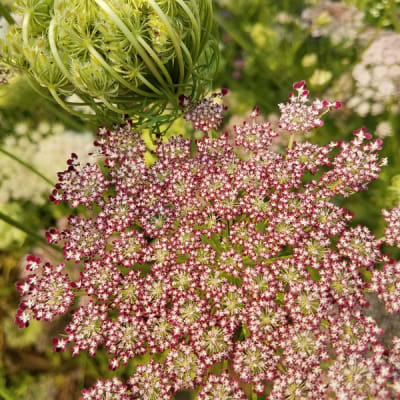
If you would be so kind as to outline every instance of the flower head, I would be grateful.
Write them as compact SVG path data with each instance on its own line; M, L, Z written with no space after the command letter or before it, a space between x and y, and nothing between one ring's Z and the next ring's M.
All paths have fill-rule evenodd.
M68 227L60 232L52 228L46 236L51 243L63 242L65 258L81 263L83 267L79 278L72 284L57 270L57 282L47 279L38 285L46 294L36 292L37 277L28 278L28 283L19 285L21 293L32 297L32 306L22 301L17 323L24 321L23 312L49 307L49 295L65 304L70 290L84 291L91 300L75 310L63 336L54 339L54 350L61 351L70 346L74 355L87 350L93 357L100 345L110 354L109 367L113 370L146 353L150 361L137 367L126 386L118 381L97 384L85 393L88 399L107 398L170 399L177 391L199 389L199 399L244 398L243 392L263 394L268 389L270 399L298 399L345 398L367 394L384 399L391 384L390 355L382 352L377 340L382 331L373 320L362 313L367 290L377 292L391 310L398 311L398 266L382 253L381 244L366 227L349 227L352 216L331 199L337 196L346 196L364 189L378 174L385 162L378 155L382 143L360 128L351 143L332 143L322 146L306 143L296 144L281 154L270 149L273 130L254 121L259 110L255 109L250 122L234 129L234 140L227 134L205 136L197 142L177 137L165 143L157 142L157 161L148 168L144 162L145 145L131 122L111 129L101 128L97 142L99 162L79 168L74 156L69 163L70 171L59 176L65 184L54 189L64 200L88 207L87 217L71 216ZM311 102L303 81L293 86L298 93L283 109L282 119L291 132L302 133L319 125L323 110L337 107L336 103ZM206 130L217 128L221 106L214 108L213 97L188 116ZM38 269L38 260L30 256L29 270ZM238 157L239 144L248 151L247 157ZM59 303L52 312L60 312ZM382 261L387 265L379 271Z

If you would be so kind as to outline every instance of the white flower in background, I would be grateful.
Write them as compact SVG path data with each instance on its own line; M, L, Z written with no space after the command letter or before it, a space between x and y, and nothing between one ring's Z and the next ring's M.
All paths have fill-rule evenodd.
M46 122L50 131L55 134L44 137L38 130L31 133L30 137L25 136L18 138L11 136L6 138L3 144L4 149L31 165L44 175L53 181L56 181L57 172L64 171L66 168L65 160L69 158L71 154L78 149L79 158L83 164L88 160L88 153L94 150L93 141L93 136L89 133L78 133L62 130L60 124L50 125ZM42 179L19 163L13 160L4 154L0 154L0 203L5 203L14 200L28 200L39 205L43 204L47 201L47 197L52 187ZM42 130L48 127L44 124L40 124Z
M373 115L378 115L384 112L387 106L391 106L399 104L400 89L400 34L390 31L382 31L365 52L362 57L361 61L354 68L353 73L356 89L355 97L350 100L347 105L351 108L355 109L359 115L364 116L370 113Z
M364 25L363 21L364 17L364 13L359 10L355 7L341 2L336 2L324 0L316 4L314 7L305 9L302 14L302 19L311 26L311 35L314 37L329 37L334 45L342 44L348 46L352 45L357 40L364 39L360 33Z
M383 138L390 136L392 136L393 132L392 131L392 125L387 121L381 121L377 126L376 131L377 132L375 132L378 137Z

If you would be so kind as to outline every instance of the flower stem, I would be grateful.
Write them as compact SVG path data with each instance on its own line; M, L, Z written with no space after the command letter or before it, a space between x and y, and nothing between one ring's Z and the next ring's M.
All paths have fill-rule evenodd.
M395 3L395 0L390 0L390 11L391 21L396 32L400 32L400 21L397 12L398 9Z
M93 57L109 72L111 76L112 76L117 80L123 85L131 90L136 93L144 96L149 97L153 96L153 94L142 90L132 85L118 74L113 68L108 65L108 64L97 50L92 46L88 44L88 48ZM156 94L161 94L161 92L147 81L145 82ZM141 75L139 78L140 79Z
M294 140L294 136L293 132L290 136L288 146L288 150L291 150L293 147Z
M57 251L62 253L63 252L61 248L52 244L47 243L46 239L37 233L25 227L24 225L5 214L0 211L0 220L2 220L15 228L20 230L25 233L31 237L35 240L44 244L52 248Z
M26 11L24 15L22 28L23 42L25 47L28 48L29 48L29 41L28 30L31 16L31 12L30 11Z
M13 17L7 7L0 3L0 15L1 15L5 18L8 23L8 24L12 25L15 24L15 21Z
M9 152L2 148L0 148L0 152L4 154L12 159L16 161L41 178L47 183L52 186L56 185L48 178L31 165L27 163L18 157Z
M71 118L67 113L61 110L55 105L53 101L49 102L44 102L44 107L46 108L52 113L59 119L64 122L65 125L79 132L83 131L88 129L81 120L81 122L80 122L75 119Z
M195 44L195 57L193 58L197 59L200 49L200 39L201 41L200 27L198 21L193 14L190 9L183 0L176 0L177 2L182 8L190 19L193 26L194 33L196 37ZM196 3L192 3L192 5L194 4Z
M142 58L145 63L156 78L166 89L169 89L167 85L150 58L139 43L133 34L127 27L110 6L103 0L94 0L98 5L107 15L119 28L123 32L127 38L132 44L137 52Z
M64 109L71 114L77 116L77 117L81 117L89 119L93 119L94 117L94 115L79 113L81 112L76 111L68 106L59 96L54 88L49 88L49 90L55 101Z
M148 2L162 21L166 26L172 42L176 52L179 66L180 74L180 82L184 82L185 79L184 62L179 41L167 17L158 5L154 0L148 0Z

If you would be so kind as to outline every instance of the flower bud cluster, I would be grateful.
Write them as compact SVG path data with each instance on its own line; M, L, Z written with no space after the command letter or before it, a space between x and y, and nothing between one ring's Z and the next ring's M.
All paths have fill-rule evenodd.
M400 202L397 207L389 211L383 209L382 213L385 219L386 223L385 240L388 245L400 248Z
M19 293L23 298L19 306L15 319L16 324L21 328L28 326L31 319L51 321L58 315L64 314L73 303L75 297L71 286L71 282L65 272L64 263L54 267L48 263L44 264L41 269L41 275L36 272L39 268L41 263L40 258L30 255L27 258L27 270L36 273L30 274L25 280L17 282L17 288Z
M40 308L53 294L56 307L51 309L53 314L60 311L60 292L64 308L70 304L69 291L84 291L91 300L74 311L62 337L54 339L54 349L60 352L70 347L74 356L85 350L93 357L100 345L108 351L110 369L114 370L146 352L151 361L136 367L125 386L119 380L100 382L83 393L83 399L170 399L179 390L197 390L199 399L243 399L263 393L271 400L293 399L360 398L387 399L398 379L390 357L377 343L382 331L361 309L366 305L365 292L373 290L394 310L398 310L398 265L381 251L381 242L365 226L348 227L353 216L331 199L360 191L377 176L384 162L378 154L382 144L363 129L354 132L355 137L350 143L333 143L323 146L293 142L283 154L272 151L270 144L275 134L269 126L255 123L258 109L254 109L250 122L234 129L234 140L225 133L216 138L205 137L195 142L178 136L156 146L157 161L147 168L144 161L145 146L130 122L112 129L100 128L97 144L100 161L81 168L76 157L72 156L67 170L59 175L61 181L51 196L52 201L68 200L73 207L81 203L89 209L86 217L70 216L68 228L61 232L51 229L47 236L50 243L63 243L65 258L81 263L83 267L79 278L71 284L59 270L50 269L40 281L39 292L31 293L36 282L31 280L20 292L27 293ZM320 125L321 111L337 107L335 103L315 101L307 105L309 97L304 81L293 85L298 94L283 109L281 121L289 131L301 133ZM211 113L201 111L192 115L199 127L216 127ZM238 157L238 146L247 151L246 157ZM22 311L35 308L22 301ZM373 275L371 284L364 277Z
M279 104L279 108L281 113L281 117L279 123L279 128L292 133L297 132L301 132L306 133L323 125L321 115L327 111L334 108L338 109L342 106L340 102L334 102L322 101L318 99L314 100L311 104L308 104L310 99L310 94L306 87L306 83L303 81L296 83L293 87L297 92L296 94L292 93L289 95L290 99L290 103L283 104Z
M124 114L137 115L139 120L160 115L171 102L177 109L177 96L185 90L190 91L198 98L208 84L205 74L217 58L212 57L205 59L205 52L209 57L213 51L209 45L212 40L213 13L212 2L207 0L178 0L174 1L156 0L129 1L125 0L60 0L56 1L40 0L21 0L14 7L16 13L21 16L19 23L8 30L5 40L0 42L2 60L6 63L28 73L31 80L40 87L40 92L49 97L71 113L87 118L92 120L95 113L99 120L119 121ZM80 98L82 108L67 99L74 94ZM154 112L148 111L151 103ZM89 114L85 111L89 107Z
M191 108L191 104L192 102L190 98L183 95L180 96L180 106L185 110L187 110L184 117L186 121L191 121L194 129L199 130L205 133L209 132L212 129L217 129L221 123L223 118L223 111L226 110L226 106L217 101L227 94L227 90L222 88L222 92L214 93L208 98L203 100Z

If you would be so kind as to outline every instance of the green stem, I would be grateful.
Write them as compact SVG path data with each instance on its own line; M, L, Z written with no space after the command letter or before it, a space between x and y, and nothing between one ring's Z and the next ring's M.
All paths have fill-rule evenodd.
M400 23L399 18L397 12L398 9L395 3L395 0L390 0L390 10L391 20L394 28L396 32L400 32Z
M9 394L9 393L5 388L1 387L0 388L0 398L1 398L5 400L16 400L14 396Z
M288 146L288 150L291 150L293 148L294 138L294 134L293 132L290 136Z
M54 249L59 252L63 252L63 250L57 246L47 243L46 239L37 233L25 227L24 225L5 214L0 211L0 220L2 220L11 226L20 230L25 233L31 237L35 240L44 244Z
M179 66L180 74L180 83L185 81L185 73L183 56L181 50L181 45L167 17L156 2L153 0L148 0L148 2L162 21L166 26L170 37L176 52ZM95 0L98 1L100 0Z
M118 74L104 59L98 51L92 46L88 44L88 50L93 56L110 74L113 77L126 87L136 93L148 97L154 96L152 93L146 92L132 85ZM156 93L160 95L161 93L159 90L148 82L146 82L152 90ZM138 74L139 80L141 76Z
M47 95L42 89L31 76L32 75L26 75L28 83L35 92L38 93L38 94L51 102L53 102L53 98L52 97Z
M160 68L164 75L170 85L174 84L173 83L172 79L168 71L165 67L164 65L157 55L153 50L140 35L137 38L137 39L140 45L146 50L157 65Z
M185 44L182 41L181 45L184 52L187 58L188 62L187 75L187 79L191 75L193 67L193 63L191 55Z
M9 25L11 25L15 24L15 21L7 7L0 3L0 15L1 15L5 18Z
M87 128L83 123L80 123L71 117L63 111L62 111L56 106L55 106L53 102L44 102L44 106L59 119L63 121L65 125L79 132L81 132L88 129Z
M24 46L27 48L29 48L29 40L28 31L30 20L31 15L31 11L27 10L24 15L22 28L23 40Z
M208 16L208 17L205 24L203 25L205 26L204 30L204 34L201 39L201 44L199 52L201 54L203 51L208 41L209 37L213 24L213 9L212 0L207 0L206 2L206 6L208 10L205 12Z
M145 63L159 82L168 90L168 86L166 84L164 80L156 68L152 61L136 39L133 34L124 23L118 16L110 6L103 0L94 0L98 5L107 15L119 28L125 35L132 44L137 52L142 58Z
M81 118L93 119L95 117L92 115L88 114L84 114L74 110L67 105L59 96L54 88L49 88L49 90L55 101L64 109L71 114Z
M127 110L116 107L103 97L102 99L101 99L106 106L109 110L117 113L122 115L126 114L130 114L136 111L136 109Z
M195 55L194 57L196 60L199 54L200 46L201 35L200 32L200 27L198 22L193 14L190 9L183 0L176 0L178 4L182 7L191 21L196 38L195 45Z
M266 264L270 264L274 262L279 259L288 259L293 257L293 255L288 255L286 256L276 257L266 260Z
M53 187L54 187L55 184L48 178L31 165L27 163L18 157L1 148L0 147L0 152L4 154L10 158L16 161L35 174L41 178L47 183Z
M48 38L51 52L57 65L63 73L68 80L73 84L73 80L72 76L62 61L57 48L55 40L55 23L56 19L57 18L53 17L49 25Z

